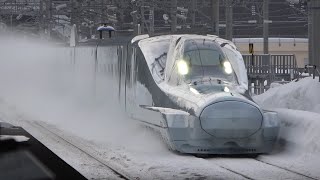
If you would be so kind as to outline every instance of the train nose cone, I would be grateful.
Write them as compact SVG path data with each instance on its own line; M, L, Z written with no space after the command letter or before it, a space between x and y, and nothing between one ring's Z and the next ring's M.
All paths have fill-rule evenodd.
M218 138L243 138L248 137L252 135L259 130L262 124L263 119L263 115L261 113L259 109L254 106L244 102L238 101L221 101L223 102L218 102L210 105L206 107L203 111L200 116L201 125L204 130L211 135Z

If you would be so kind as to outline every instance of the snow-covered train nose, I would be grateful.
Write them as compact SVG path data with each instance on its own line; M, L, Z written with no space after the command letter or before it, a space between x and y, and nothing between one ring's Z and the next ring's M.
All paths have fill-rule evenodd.
M253 134L259 130L262 126L263 116L258 108L250 104L244 102L238 101L221 101L223 102L218 102L210 105L206 107L203 111L200 116L201 125L204 130L211 135L218 138L244 138L249 136Z

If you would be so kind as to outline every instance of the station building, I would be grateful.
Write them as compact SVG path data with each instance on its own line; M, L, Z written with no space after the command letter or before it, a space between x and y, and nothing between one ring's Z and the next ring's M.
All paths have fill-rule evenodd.
M269 38L269 54L279 55L283 55L294 54L296 58L298 67L302 68L307 64L309 64L308 53L308 39L306 38ZM243 54L249 54L249 45L251 42L254 46L254 54L259 55L259 54L263 54L263 38L234 38L233 41L237 47L239 51Z

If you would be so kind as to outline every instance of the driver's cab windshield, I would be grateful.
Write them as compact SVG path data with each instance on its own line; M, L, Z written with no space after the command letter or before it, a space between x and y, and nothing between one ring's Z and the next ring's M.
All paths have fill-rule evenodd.
M211 40L205 39L189 39L184 42L182 53L182 57L176 60L176 69L180 75L182 75L184 81L188 83L199 81L201 81L205 79L209 79L223 81L232 83L236 82L235 75L232 68L231 64L227 58L224 54L219 44Z

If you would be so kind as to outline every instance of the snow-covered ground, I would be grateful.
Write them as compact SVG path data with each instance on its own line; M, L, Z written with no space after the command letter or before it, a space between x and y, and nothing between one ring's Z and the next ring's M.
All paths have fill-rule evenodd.
M96 165L96 163L86 157L75 155L65 143L61 140L57 141L51 140L56 138L49 135L47 130L40 128L34 128L39 124L47 128L82 149L103 161L107 163L111 163L113 168L119 169L127 174L133 179L312 179L299 174L293 169L286 170L286 164L279 169L272 160L269 165L268 162L273 155L259 157L258 160L244 157L214 157L203 159L188 155L178 154L168 151L157 135L152 132L145 129L136 129L135 133L127 137L128 141L117 143L114 142L91 140L80 132L76 133L72 133L64 128L41 121L36 121L27 115L21 113L17 108L13 107L2 101L0 107L1 110L0 117L12 123L17 124L22 126L63 159L75 168L89 179L98 179L102 177L113 180L116 176L111 172L106 170ZM281 156L275 160L284 159ZM134 142L128 143L129 139ZM309 175L308 172L301 173ZM96 166L101 168L96 170Z
M313 112L320 113L320 92L319 94L320 86L320 82L317 76L316 79L312 79L312 77L308 77L296 82L292 82L282 86L281 85L277 87L269 89L268 91L258 96L253 97L258 103L266 108L284 108L291 109L308 111Z
M297 82L293 82L275 87L260 95L254 97L255 101L263 107L267 109L271 109L278 112L279 117L281 121L280 138L277 152L270 156L262 156L260 158L274 164L306 174L312 177L320 178L320 172L318 168L320 164L320 130L319 132L320 124L320 83L318 77L314 79L311 77L307 77Z
M169 151L156 134L136 124L126 117L117 103L114 96L107 96L107 93L113 93L108 78L98 76L96 80L106 82L98 90L92 87L90 64L87 65L88 70L79 72L70 70L65 59L59 59L51 49L50 45L27 41L0 40L0 120L22 126L64 160L90 179L113 179L118 178L111 171L101 168L100 163L74 150L58 138L39 126L46 128L102 161L124 172L134 179L320 179L320 171L316 168L320 166L319 144L319 114L307 111L317 111L311 106L282 106L286 101L295 102L302 101L302 95L314 104L320 104L316 100L316 93L311 91L310 87L319 88L318 83L310 78L274 88L262 95L254 98L263 106L277 110L282 124L280 139L278 146L273 154L260 156L256 159L241 157L213 157L204 159L188 155L179 154ZM299 96L293 92L297 91L293 87L300 90ZM280 97L281 89L287 90ZM278 105L272 102L280 100ZM61 68L61 62L66 65Z

